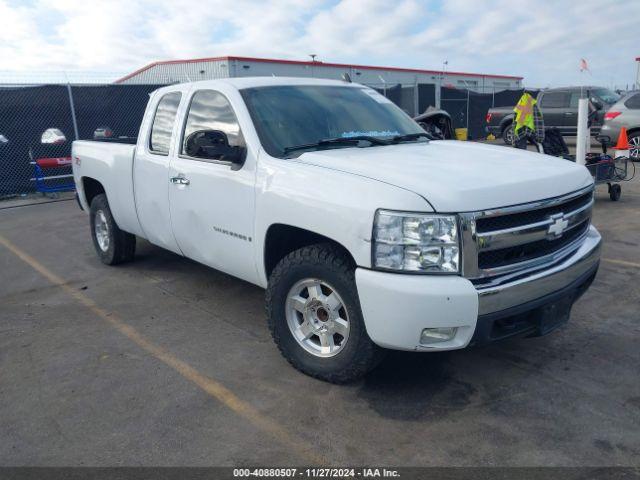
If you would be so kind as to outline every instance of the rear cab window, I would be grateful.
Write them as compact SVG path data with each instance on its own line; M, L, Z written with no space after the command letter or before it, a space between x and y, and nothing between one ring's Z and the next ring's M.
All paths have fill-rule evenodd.
M175 121L176 115L181 99L181 92L171 92L164 95L158 103L154 117L149 138L149 142L148 146L151 153L162 155L168 155L170 146L172 132Z
M562 108L569 107L570 100L569 97L569 93L566 91L551 91L543 94L540 104L541 107L546 108Z

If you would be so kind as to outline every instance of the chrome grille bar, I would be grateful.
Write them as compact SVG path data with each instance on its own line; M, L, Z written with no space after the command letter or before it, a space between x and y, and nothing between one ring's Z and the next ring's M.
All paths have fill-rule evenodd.
M585 222L590 223L591 214L594 201L592 195L586 204L567 212L553 213L542 220L523 225L485 232L477 232L476 224L479 219L498 217L521 213L525 215L533 210L555 207L552 211L561 209L562 205L575 200L594 190L592 185L563 196L531 203L477 212L468 212L460 214L460 229L463 254L462 263L462 272L465 277L474 280L486 280L494 277L511 275L542 268L546 265L558 262L581 245L585 238L584 234L562 246L556 251L522 261L517 260L512 263L491 268L480 268L478 258L480 253L511 248L542 241L559 239L564 234L575 228L585 228ZM562 235L556 235L553 225L557 222L562 224Z
M489 251L521 245L544 239L554 239L555 235L548 233L549 226L552 225L557 217L551 216L546 220L527 225L489 232L477 234L478 251ZM567 221L567 226L564 230L565 232L579 225L590 218L592 207L594 202L593 198L589 203L569 213L563 215L561 218Z

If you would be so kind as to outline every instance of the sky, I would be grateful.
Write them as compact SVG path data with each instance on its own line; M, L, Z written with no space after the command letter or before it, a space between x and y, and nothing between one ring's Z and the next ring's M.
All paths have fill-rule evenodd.
M640 56L640 0L575 0L571 1L475 0L331 0L118 0L102 1L80 0L0 0L0 70L15 72L16 77L44 75L48 72L81 72L95 76L125 74L154 61L217 56L250 56L304 60L313 52L319 61L432 69L441 70L444 60L448 62L447 70L524 76L525 86L532 87L590 84L606 86L622 86L634 83L637 69L635 58ZM580 74L580 58L588 60L589 72Z

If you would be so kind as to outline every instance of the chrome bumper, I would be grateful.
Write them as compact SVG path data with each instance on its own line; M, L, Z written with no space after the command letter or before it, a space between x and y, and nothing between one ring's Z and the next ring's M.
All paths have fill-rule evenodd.
M479 299L478 315L484 315L508 309L537 299L553 293L568 285L596 267L600 259L601 241L601 236L594 227L590 226L587 236L581 246L571 255L555 266L500 285L487 287L477 287Z

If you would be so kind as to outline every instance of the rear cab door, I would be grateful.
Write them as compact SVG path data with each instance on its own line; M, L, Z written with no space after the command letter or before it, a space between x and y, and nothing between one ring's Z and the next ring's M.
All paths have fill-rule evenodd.
M560 129L562 133L566 133L565 126L566 119L569 108L570 95L568 91L564 90L549 90L541 93L538 106L540 109L543 115L545 127L556 127Z
M170 157L178 132L178 113L186 98L188 90L186 87L176 86L158 90L152 94L140 132L133 167L134 195L138 218L146 239L152 243L177 253L181 253L171 227L169 201L169 173Z
M578 90L569 92L569 106L565 115L565 122L563 127L566 133L574 135L577 133L578 107L579 101L583 94Z

